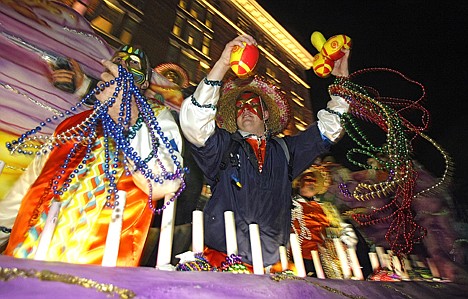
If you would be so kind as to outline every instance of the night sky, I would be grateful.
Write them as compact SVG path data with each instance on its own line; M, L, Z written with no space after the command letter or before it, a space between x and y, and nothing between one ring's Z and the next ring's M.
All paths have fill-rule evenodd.
M466 55L468 48L468 35L464 32L468 26L468 1L422 1L416 0L400 1L332 1L316 0L284 1L261 0L257 2L267 11L314 56L317 52L310 42L310 36L313 31L320 31L327 38L337 34L345 34L352 38L353 44L350 60L350 72L368 68L389 68L400 72L411 79L422 84L426 90L426 98L422 103L430 113L431 121L429 128L425 133L433 139L452 156L455 166L454 181L451 190L457 205L466 211L459 216L466 217L468 186L468 131L467 109L468 75L468 65ZM395 75L388 77L379 73L373 73L363 77L381 90L385 96L417 100L421 94L420 89L404 81ZM422 163L428 170L438 177L443 174L444 161L432 145L422 140L416 140L414 144L415 159ZM325 106L328 99L326 88L332 79L320 79L311 71L307 71L308 79L311 86L311 96L314 113ZM353 144L346 138L333 148L338 161L346 164L345 152ZM375 137L377 142L381 136L377 133ZM368 133L373 137L371 128Z

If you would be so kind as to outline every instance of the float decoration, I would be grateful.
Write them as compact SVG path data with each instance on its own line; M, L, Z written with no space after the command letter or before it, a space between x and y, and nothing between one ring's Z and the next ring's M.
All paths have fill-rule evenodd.
M333 69L336 60L340 59L345 54L340 50L345 49L350 49L352 44L350 38L344 34L336 35L326 40L322 33L316 31L311 34L311 41L312 45L316 48L319 53L314 56L313 69L316 75L322 78L328 77L331 73Z

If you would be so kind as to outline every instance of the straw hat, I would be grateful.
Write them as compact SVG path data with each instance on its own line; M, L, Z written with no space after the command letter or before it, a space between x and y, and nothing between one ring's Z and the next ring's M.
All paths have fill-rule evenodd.
M276 86L268 82L264 79L258 76L255 76L244 79L232 78L224 84L221 97L218 103L218 110L216 118L218 126L232 133L237 131L235 102L242 92L249 91L259 95L262 100L266 103L266 108L269 112L269 118L266 122L267 127L273 135L282 132L286 127L290 118L291 109L288 101L282 91Z
M332 179L329 171L326 167L317 165L313 165L305 171L295 179L293 181L292 186L293 184L293 189L297 189L301 187L301 183L302 179L306 176L311 176L315 179L314 188L317 193L315 194L324 194L328 189L332 182Z
M187 72L180 66L174 63L164 63L155 67L154 70L158 73L165 77L172 82L176 84L182 88L185 88L189 86L189 80Z

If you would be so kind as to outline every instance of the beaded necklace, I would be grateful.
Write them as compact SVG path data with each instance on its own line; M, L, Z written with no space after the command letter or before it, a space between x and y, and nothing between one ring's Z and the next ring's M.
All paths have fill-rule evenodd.
M104 83L94 89L77 104L68 110L53 116L40 123L37 127L22 134L18 139L6 144L7 148L11 154L15 153L30 155L38 155L45 154L64 143L74 140L75 142L63 163L57 170L53 178L41 197L43 198L52 190L56 198L67 191L72 178L84 167L88 164L92 147L98 137L97 130L102 127L105 152L104 170L107 193L105 207L114 208L119 205L116 174L118 168L123 166L126 175L130 175L138 170L145 178L149 185L148 206L155 213L160 214L164 208L177 198L185 188L184 173L188 170L181 165L174 153L174 149L162 130L151 106L134 83L133 75L119 65L119 76L113 80ZM54 136L38 135L43 127L52 123L60 118L67 117L80 108L92 95L116 84L113 96L103 103L96 101L93 112L82 123ZM181 185L167 204L157 210L153 204L152 195L152 182L163 184L165 180L175 180L180 179ZM144 122L149 130L152 148L150 155L144 159L130 146L130 142ZM163 143L175 166L175 172L168 172L158 155L158 147L161 141ZM63 176L70 163L81 148L85 147L86 154L81 162L73 172L65 180ZM114 105L120 92L122 92L122 100L117 124L109 115L109 108ZM139 112L139 116L135 125L130 127L132 98L134 99ZM162 171L158 174L153 173L147 163L154 158ZM129 165L135 165L135 169L130 169ZM32 216L32 221L38 216ZM39 200L39 207L43 200ZM43 144L37 146L38 142Z
M356 214L352 217L361 225L372 225L383 222L391 222L385 237L390 245L393 252L399 257L412 251L414 243L418 242L427 234L427 230L415 222L411 206L414 198L443 187L449 183L452 165L450 156L433 140L422 132L427 129L429 121L429 113L420 103L425 97L425 90L423 85L406 77L398 71L385 68L371 68L352 73L349 78L339 77L329 88L330 95L338 95L345 99L350 105L349 112L341 114L331 111L339 115L344 129L357 146L347 152L347 158L351 163L366 169L384 170L389 174L386 181L373 184L365 183L359 183L352 193L345 184L340 184L340 189L344 196L362 201L386 197L391 199L388 203L379 208L375 208L368 214ZM432 186L417 193L415 191L417 177L412 158L414 154L412 150L412 141L417 137L421 137L433 145L442 155L446 164L443 176L439 182ZM364 88L348 80L352 78L367 72L383 71L397 74L409 82L418 85L422 91L422 96L416 101L395 98L381 97L375 88L368 87ZM386 142L381 146L374 145L359 126L357 122L358 118L375 124L386 133ZM421 112L421 126L416 126L402 115L412 110ZM358 162L356 155L377 159L381 166L375 167Z

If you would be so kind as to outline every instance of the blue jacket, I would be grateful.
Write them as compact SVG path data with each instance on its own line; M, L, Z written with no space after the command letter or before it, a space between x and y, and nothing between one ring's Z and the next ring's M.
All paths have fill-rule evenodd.
M252 148L241 136L238 132L232 134L220 128L216 128L215 133L208 139L203 147L192 146L195 159L202 170L212 191L212 196L206 205L204 211L204 222L205 244L209 247L226 253L224 217L224 211L234 211L237 235L238 253L244 262L252 264L252 258L249 231L249 224L255 223L259 225L263 262L266 267L279 261L279 246L288 244L291 227L291 179L297 176L310 166L316 157L329 151L330 142L323 139L315 123L305 131L295 136L287 136L283 138L289 150L291 171L288 167L288 160L284 151L279 142L273 139L268 139L263 170L259 172L255 155ZM240 145L236 147L238 158L235 167L229 164L223 171L220 166L226 151L230 150L231 138ZM241 189L236 185L233 177L237 178L242 185Z

